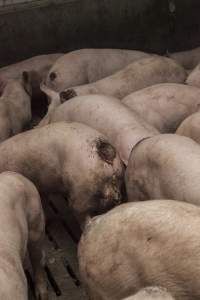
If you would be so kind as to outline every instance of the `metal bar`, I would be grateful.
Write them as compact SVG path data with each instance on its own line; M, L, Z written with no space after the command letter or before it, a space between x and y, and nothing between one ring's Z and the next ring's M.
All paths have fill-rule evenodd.
M51 5L55 5L55 6L67 3L71 3L76 2L81 0L25 0L27 1L21 0L9 1L9 2L6 0L0 0L0 14L14 13L17 11L21 11L29 9L44 7L47 7Z

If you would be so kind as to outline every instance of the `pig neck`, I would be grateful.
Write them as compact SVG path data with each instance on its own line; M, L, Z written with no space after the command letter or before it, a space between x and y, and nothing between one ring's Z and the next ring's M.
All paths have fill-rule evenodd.
M127 167L128 161L132 150L140 141L158 134L157 131L149 130L139 126L129 126L124 128L123 128L117 136L116 138L115 145L114 145L118 151L119 154L121 159Z
M37 127L41 127L50 123L51 119L52 116L54 112L59 105L61 105L61 103L59 93L58 93L54 91L50 91L50 94L49 92L48 96L50 100L50 103L48 107L48 110L46 114L40 122Z

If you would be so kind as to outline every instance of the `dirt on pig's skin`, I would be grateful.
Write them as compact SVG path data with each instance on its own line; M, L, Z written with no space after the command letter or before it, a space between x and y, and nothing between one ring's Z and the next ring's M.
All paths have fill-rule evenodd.
M124 166L115 150L101 133L81 123L70 123L58 122L20 134L0 144L0 171L8 170L19 172L34 182L42 193L56 193L69 196L69 204L78 218L84 219L87 215L107 210L122 201L122 193L124 181Z

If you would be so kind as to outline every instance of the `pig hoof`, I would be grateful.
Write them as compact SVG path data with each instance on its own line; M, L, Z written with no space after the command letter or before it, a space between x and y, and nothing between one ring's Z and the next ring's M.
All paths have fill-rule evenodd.
M36 287L36 293L35 291L36 299L39 300L48 300L48 292L46 286L45 287L43 286L39 286L41 287Z
M63 103L68 100L72 98L77 96L76 92L72 89L69 89L60 93L60 97L61 103Z
M57 78L55 77L57 77L55 72L51 72L49 76L50 80L53 81Z

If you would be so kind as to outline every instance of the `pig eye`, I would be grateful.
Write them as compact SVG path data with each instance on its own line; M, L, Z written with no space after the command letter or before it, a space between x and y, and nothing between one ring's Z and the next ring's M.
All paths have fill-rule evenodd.
M54 81L56 78L57 77L55 72L52 72L52 74L51 72L49 76L51 80Z

